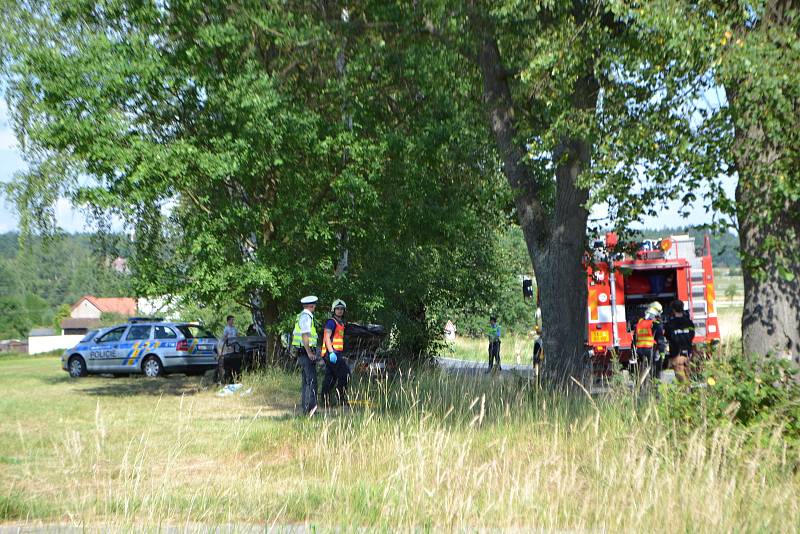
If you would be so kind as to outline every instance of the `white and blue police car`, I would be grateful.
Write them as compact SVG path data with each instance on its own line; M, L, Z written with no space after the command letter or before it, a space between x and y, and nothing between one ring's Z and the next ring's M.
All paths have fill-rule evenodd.
M213 334L197 323L176 322L165 322L158 318L146 318L139 317L129 319L128 323L102 329L90 331L76 346L66 350L61 356L62 368L73 377L81 377L91 374L111 374L116 375L143 374L149 377L157 377L172 373L201 374L216 367L215 351L217 340Z

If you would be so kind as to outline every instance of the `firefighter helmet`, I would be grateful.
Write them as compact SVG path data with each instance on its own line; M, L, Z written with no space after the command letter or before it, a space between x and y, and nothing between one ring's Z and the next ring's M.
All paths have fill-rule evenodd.
M645 313L646 318L654 318L661 315L663 308L659 302L655 301L650 304L647 309Z
M340 299L336 299L332 304L331 308L331 312L334 312L337 307L340 307L346 310L347 307L345 302L344 301Z

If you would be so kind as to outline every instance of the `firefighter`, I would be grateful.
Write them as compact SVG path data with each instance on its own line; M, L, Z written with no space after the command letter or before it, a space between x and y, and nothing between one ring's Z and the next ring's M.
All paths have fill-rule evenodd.
M343 317L346 310L346 303L340 299L336 299L331 306L331 317L327 321L324 327L323 337L322 356L325 366L325 375L322 388L323 404L330 404L330 394L335 385L339 403L343 406L347 406L346 388L349 380L350 370L343 357L345 324Z
M633 361L639 360L643 363L647 363L653 375L656 376L658 371L656 367L659 363L660 359L660 351L665 345L665 341L662 327L659 319L662 309L661 303L653 302L648 307L644 316L637 323L635 330L635 341L636 359Z
M304 309L297 317L293 331L291 345L296 355L302 371L301 403L304 413L313 416L317 408L317 385L316 362L317 333L314 323L313 316L318 298L314 296L307 296L302 298L300 302Z
M666 337L669 344L669 352L668 365L674 369L676 378L680 382L685 384L689 382L689 360L692 354L693 348L693 339L695 335L695 327L693 321L685 314L683 301L676 300L671 303L672 318L667 322L665 330Z
M501 371L500 359L501 329L497 322L497 316L490 316L490 324L487 330L487 333L489 340L488 350L489 360L488 368L486 373L491 373L495 359L497 366L497 370Z

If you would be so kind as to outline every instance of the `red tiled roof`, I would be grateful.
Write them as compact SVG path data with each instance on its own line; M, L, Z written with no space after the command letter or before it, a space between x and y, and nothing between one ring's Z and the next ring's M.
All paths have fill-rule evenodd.
M126 297L118 298L105 298L95 297L91 295L85 295L72 307L73 311L83 300L87 300L100 310L103 313L113 313L125 316L132 316L136 315L136 299Z

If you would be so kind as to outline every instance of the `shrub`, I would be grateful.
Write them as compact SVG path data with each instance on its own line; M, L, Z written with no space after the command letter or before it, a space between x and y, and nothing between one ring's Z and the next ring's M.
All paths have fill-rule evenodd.
M658 407L667 420L674 420L676 428L692 431L698 428L710 429L727 424L750 429L761 428L779 431L790 447L800 450L800 391L797 370L792 362L784 359L737 355L707 362L701 375L704 383L688 389L676 384L661 386L662 401Z

